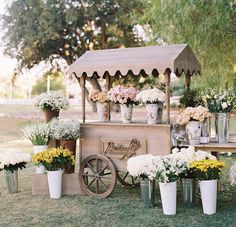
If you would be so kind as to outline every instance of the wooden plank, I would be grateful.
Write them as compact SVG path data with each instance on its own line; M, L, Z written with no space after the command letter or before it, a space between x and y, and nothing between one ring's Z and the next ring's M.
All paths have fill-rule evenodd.
M62 183L62 195L84 195L80 187L79 176L79 174L78 173L74 173L72 174L63 174ZM49 194L48 183L47 177L46 174L36 174L32 175L32 195L45 195Z

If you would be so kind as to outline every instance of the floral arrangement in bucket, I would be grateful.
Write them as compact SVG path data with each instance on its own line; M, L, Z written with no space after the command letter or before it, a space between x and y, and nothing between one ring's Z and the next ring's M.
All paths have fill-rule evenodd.
M18 169L21 169L26 168L26 164L31 160L31 155L20 150L9 149L3 153L0 153L0 171L3 170L4 170L7 187L9 193L16 193L18 190Z
M132 120L132 116L133 104L137 104L136 96L139 91L134 87L133 86L127 87L119 85L110 89L108 92L108 99L113 102L117 104L120 104L121 110L121 115L123 124L124 123L130 123Z
M188 137L190 146L191 145L195 145L200 143L200 138L202 134L201 126L202 123L202 126L204 122L212 116L208 109L202 106L197 106L199 107L188 107L184 110L180 112L176 119L177 124L182 125L186 125L186 130ZM205 131L209 128L207 127L202 127L202 128L206 129L203 131ZM206 139L206 143L208 140L209 139ZM209 136L209 132L207 135Z
M229 90L211 90L205 91L203 95L202 94L202 99L207 107L208 107L209 111L213 113L229 113L235 108L236 102L236 97L235 92L231 89L227 89Z
M163 107L163 103L165 99L165 93L157 88L154 87L154 88L142 90L140 93L138 93L136 97L137 101L146 105L147 113L147 120L148 124L154 124L162 122Z
M49 129L47 124L43 123L30 123L22 127L23 135L24 133L24 138L30 140L33 145L47 145L49 141Z
M212 160L206 159L208 160L202 160L193 162L191 165L191 170L196 178L201 181L200 182L200 188L202 203L203 208L203 212L210 215L216 213L217 193L217 180L219 179L220 175L221 172L225 165L224 162L217 160Z
M35 98L34 103L37 108L43 111L47 110L45 109L50 109L56 111L69 109L69 102L67 98L63 95L62 91L48 91L50 92L46 92L39 95Z
M70 120L61 120L57 118L55 118L51 120L48 125L49 125L49 136L51 139L58 140L76 140L81 137L80 126L80 125L79 121L74 119Z
M69 149L64 149L61 147L57 148L50 148L46 150L33 155L32 160L36 165L44 165L47 170L47 174L49 189L50 197L56 199L60 198L61 196L62 182L62 170L71 166L75 164L75 158L71 151L67 150Z

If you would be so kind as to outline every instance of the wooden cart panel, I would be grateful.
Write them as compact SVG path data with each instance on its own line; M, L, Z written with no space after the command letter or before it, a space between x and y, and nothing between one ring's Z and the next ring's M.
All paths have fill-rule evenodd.
M161 124L151 125L136 123L129 124L111 123L99 123L82 123L81 126L83 135L82 144L82 160L83 160L90 155L98 154L102 154L108 157L112 161L115 166L117 171L127 171L126 164L128 158L134 155L148 154L159 155L163 155L170 154L171 148L171 126L167 124Z

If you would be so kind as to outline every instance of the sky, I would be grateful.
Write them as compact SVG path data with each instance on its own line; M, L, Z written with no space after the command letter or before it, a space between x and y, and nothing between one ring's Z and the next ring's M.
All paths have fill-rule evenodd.
M0 78L3 77L7 77L12 74L12 73L14 70L16 64L16 60L3 55L3 42L1 36L0 38ZM4 13L4 9L6 6L8 4L12 1L10 0L0 0L0 14ZM1 33L0 31L0 37L1 35L2 31Z

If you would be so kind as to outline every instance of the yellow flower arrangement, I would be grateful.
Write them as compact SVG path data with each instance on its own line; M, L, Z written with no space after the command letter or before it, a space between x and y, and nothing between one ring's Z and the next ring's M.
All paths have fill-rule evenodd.
M94 102L106 103L108 101L108 97L107 96L108 92L106 91L102 91L97 90L93 91L90 95L90 100Z
M202 180L208 180L219 179L220 175L221 172L225 165L225 163L221 161L216 160L206 159L207 160L202 160L193 162L190 167L191 171L195 176L197 179Z
M57 148L50 148L38 153L33 155L32 160L36 165L43 165L48 170L53 171L65 168L75 164L75 158L71 151L67 150L69 149L64 149L61 147Z

